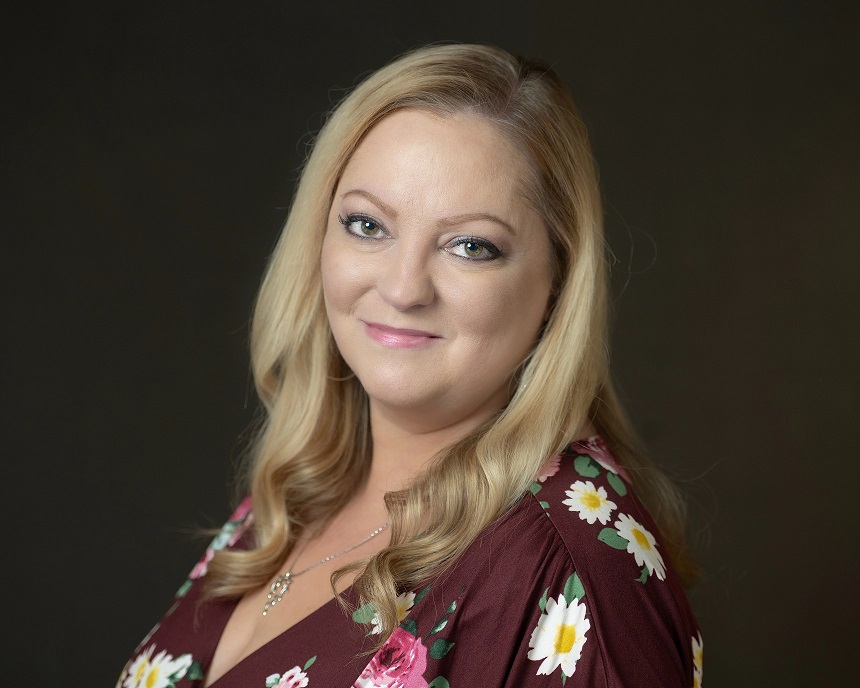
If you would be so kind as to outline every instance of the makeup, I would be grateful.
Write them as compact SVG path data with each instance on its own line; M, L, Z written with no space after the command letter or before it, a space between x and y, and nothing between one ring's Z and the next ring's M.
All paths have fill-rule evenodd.
M366 332L371 339L384 346L395 348L420 348L429 346L442 338L429 332L413 329L405 329L390 327L379 323L362 321Z

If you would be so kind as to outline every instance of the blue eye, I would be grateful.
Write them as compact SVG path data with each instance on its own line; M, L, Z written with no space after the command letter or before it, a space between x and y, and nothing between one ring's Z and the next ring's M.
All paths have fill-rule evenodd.
M469 260L480 261L488 261L493 260L501 256L501 251L493 244L487 240L474 237L460 237L453 240L445 247L448 252L452 254Z
M386 233L382 226L374 220L366 216L358 215L350 215L345 218L338 216L339 221L349 233L361 238L366 238L370 239L379 238L385 235Z

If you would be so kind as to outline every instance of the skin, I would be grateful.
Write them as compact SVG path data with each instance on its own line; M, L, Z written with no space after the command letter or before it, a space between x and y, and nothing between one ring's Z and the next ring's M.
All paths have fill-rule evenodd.
M330 210L321 263L327 314L340 352L369 395L375 460L403 478L419 469L427 457L494 415L510 399L512 375L534 344L546 316L551 286L550 240L542 219L520 191L528 170L526 160L487 121L475 116L444 117L407 109L387 117L368 134L344 170ZM367 323L427 332L433 335L423 346L399 347L379 340ZM490 242L501 254L497 256L480 241ZM410 461L397 447L409 447ZM466 237L478 240L473 244L461 243Z
M321 267L327 314L339 350L369 396L373 453L369 479L361 491L309 542L296 561L286 561L280 570L299 570L363 539L385 521L384 492L403 488L429 458L497 413L510 400L512 375L534 345L547 314L551 285L551 248L544 222L520 191L528 169L526 161L487 121L472 115L442 117L406 109L386 117L369 132L348 162L335 192L322 248ZM296 577L284 601L262 618L268 585L243 597L227 624L206 679L207 686L252 652L331 600L330 574L343 565L374 554L389 542L386 531L348 554ZM345 576L339 585L341 591L352 582Z

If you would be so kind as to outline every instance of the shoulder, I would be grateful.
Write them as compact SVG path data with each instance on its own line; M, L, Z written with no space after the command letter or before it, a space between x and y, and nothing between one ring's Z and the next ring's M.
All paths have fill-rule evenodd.
M594 587L618 586L636 583L632 588L637 590L652 581L676 583L659 531L648 513L636 497L623 471L603 441L598 436L572 443L547 463L529 489L529 493L508 513L486 530L473 547L480 548L485 541L503 542L509 557L539 551L542 560L551 555L575 567L581 578L593 578Z
M619 468L602 442L594 439L572 445L549 463L526 496L478 537L450 570L419 591L402 628L426 647L429 677L441 676L453 684L479 680L482 685L537 686L561 685L570 677L573 686L690 686L693 681L693 639L698 634L681 589L661 551L659 534L619 473Z
M245 498L217 533L178 591L164 616L143 639L121 674L116 686L159 685L174 685L184 680L197 681L203 677L206 659L211 653L213 640L227 622L234 605L233 601L212 601L202 604L200 584L216 551L243 545L246 534L250 534L253 518L250 498Z
M637 498L624 472L600 436L572 443L546 466L531 487L531 499L540 505L557 536L563 542L571 564L576 573L580 604L585 605L592 635L600 647L610 685L625 685L635 677L637 685L691 685L694 649L701 639L681 584L674 571L660 533L652 518Z
M187 580L179 590L177 596L183 596L195 581L207 575L209 562L213 559L215 552L227 548L246 548L248 537L252 535L254 520L251 497L247 496L239 504L209 544L200 560L195 565L189 574Z
M666 582L668 565L660 535L650 516L636 497L632 488L609 450L598 436L572 443L546 465L530 489L532 496L544 510L557 534L564 542L572 558L583 567L603 569L616 582L622 582L626 574L629 579L644 585L652 577Z

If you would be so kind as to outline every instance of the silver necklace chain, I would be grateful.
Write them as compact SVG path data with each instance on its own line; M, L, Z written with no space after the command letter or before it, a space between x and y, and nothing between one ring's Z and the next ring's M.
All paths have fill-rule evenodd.
M298 553L287 571L277 577L271 585L262 614L267 617L269 610L282 600L283 596L288 592L292 579L319 566L354 550L374 538L386 529L390 525L386 522L360 541L339 552L330 555L308 566L297 572L293 572L293 568L309 544L312 538L307 540Z

